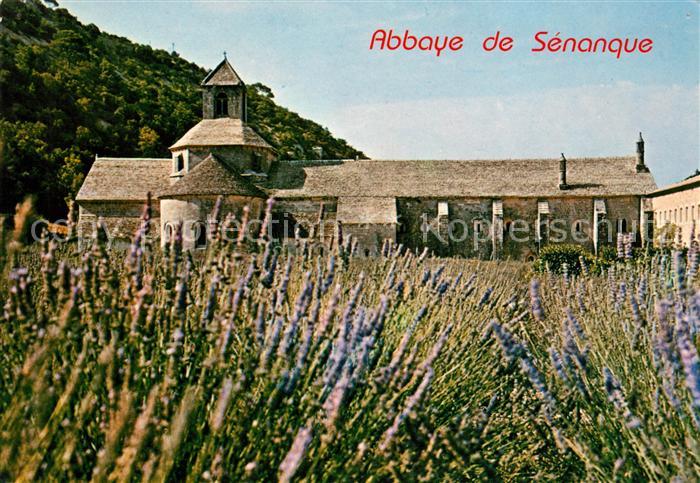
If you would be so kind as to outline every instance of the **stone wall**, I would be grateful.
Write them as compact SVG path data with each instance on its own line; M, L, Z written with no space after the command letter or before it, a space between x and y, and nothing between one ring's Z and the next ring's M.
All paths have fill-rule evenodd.
M449 199L443 200L407 198L398 198L397 203L398 226L397 231L397 242L412 249L421 250L426 246L438 256L456 256L486 259L490 258L492 249L491 236L489 232L492 216L491 211L492 199ZM438 201L448 202L448 220L438 220Z
M343 236L352 236L357 243L357 250L356 255L370 257L375 257L379 255L386 239L396 242L396 224L344 224L342 228L343 230Z
M594 252L594 198L561 198L542 199L508 198L503 199L504 213L504 257L518 259L534 258L544 244L555 243L578 244L590 251ZM640 198L635 196L603 198L607 213L599 218L598 236L598 249L604 245L615 246L619 229L626 233L638 233L640 218ZM538 201L547 201L549 212L541 233L542 241L537 240Z
M490 259L494 256L504 259L528 260L536 257L541 247L548 243L565 243L578 244L593 252L593 220L594 198L561 197L542 200L535 198L501 198L503 210L502 223L493 224L493 198L420 199L416 198L397 198L398 225L343 225L343 233L358 238L358 251L363 255L368 248L373 255L381 249L383 240L388 237L414 251L422 251L425 246L439 256ZM275 216L280 226L293 227L296 222L302 227L302 237L311 236L311 227L316 226L321 203L324 203L325 241L332 241L335 223L336 201L327 200L278 200L275 206ZM599 245L615 246L620 220L624 219L626 232L638 232L640 216L640 198L635 196L605 198L606 213L600 225ZM542 216L542 240L537 239L538 201L547 201L550 214ZM438 219L438 205L441 201L448 204L448 215ZM287 236L293 237L293 228L288 228ZM281 238L281 231L276 231L276 237ZM498 236L498 229L502 230L502 238Z
M203 119L211 119L215 118L215 100L217 95L222 92L228 95L228 107L229 113L228 117L246 120L246 102L244 88L237 86L216 86L203 89Z
M108 239L129 240L133 237L137 229L140 225L144 208L144 202L125 202L111 201L107 202L91 201L81 201L79 206L78 237L93 238L99 228L103 230ZM152 206L152 213L150 233L155 238L159 237L160 229L160 213L158 201L153 201ZM102 218L102 225L98 226L98 218Z
M415 199L397 199L399 221L397 241L410 248L419 250L426 246L437 255L488 259L494 256L494 245L497 258L526 260L534 258L544 243L570 243L582 245L589 251L594 250L593 235L593 198L562 197L543 200L532 198L502 198L503 213L502 224L493 224L493 199L451 199L437 200ZM618 220L625 219L625 232L637 232L640 216L640 198L636 196L605 198L607 226L600 230L599 245L615 245L618 231ZM542 241L538 240L538 201L547 201L550 215L542 216ZM448 214L446 219L438 219L438 202L447 202ZM499 229L503 230L502 243L498 233ZM494 233L498 241L494 244Z
M282 199L275 202L274 209L273 236L279 240L294 238L294 230L298 225L301 238L311 237L322 240L328 245L332 244L337 234L336 225L337 201L333 199L312 199L290 200ZM320 212L322 217L319 225L319 216Z
M160 201L161 214L160 218L162 238L162 243L166 243L174 233L178 225L182 225L183 249L203 248L206 244L206 238L202 239L202 231L207 229L207 224L216 202L217 197L207 196L205 197L185 197L178 199L164 199ZM261 215L263 210L264 200L257 198L233 196L228 196L223 199L220 218L223 222L228 214L235 216L236 220L240 221L245 206L249 207L250 230L259 230ZM227 235L232 241L237 239L239 223L233 223L229 228Z

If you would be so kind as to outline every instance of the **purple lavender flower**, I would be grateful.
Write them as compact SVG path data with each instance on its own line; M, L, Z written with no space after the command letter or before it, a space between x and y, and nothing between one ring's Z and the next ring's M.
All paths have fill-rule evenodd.
M335 268L336 260L335 255L331 254L329 257L326 276L323 283L321 290L321 294L325 294L328 290L332 284L334 279L335 273Z
M218 290L218 286L222 278L217 274L212 277L210 287L209 296L204 310L202 314L202 324L205 325L209 323L213 318L216 305Z
M257 343L261 348L264 343L265 333L264 318L265 304L261 302L258 307L257 313L254 324L255 328L255 334Z
M685 280L685 264L683 258L682 252L678 250L674 250L672 259L674 276L675 274L676 287L680 290L684 288Z
M434 273L432 277L431 284L432 288L436 287L437 283L439 280L446 266L442 265L434 272Z
M403 409L395 418L391 427L387 429L383 436L382 441L379 446L380 450L385 451L388 449L393 439L398 433L401 424L421 401L429 386L434 376L434 372L431 366L427 368L420 384L414 393L408 399Z
M629 233L625 235L624 242L624 258L629 261L632 257L632 246L633 242L632 235L633 234Z
M459 272L457 276L455 278L451 286L452 290L456 290L458 288L459 284L460 283L463 276L462 272Z
M489 329L496 337L500 344L501 348L506 356L507 360L511 361L524 355L526 351L525 347L514 339L512 335L500 324L494 320L489 324Z
M442 281L440 285L436 290L438 296L442 297L447 291L451 284L447 281Z
M641 305L646 307L646 299L648 292L648 284L646 276L642 275L638 285L637 296Z
M562 381L567 382L569 379L564 367L563 362L558 352L554 347L550 347L548 351L550 356L550 359L555 370L558 376Z
M378 378L378 382L384 384L388 382L392 378L404 355L409 342L417 326L424 317L427 312L427 307L423 306L418 312L411 324L408 325L404 331L403 336L396 349L389 364L381 370L381 374Z
M479 309L480 308L488 302L493 291L493 288L490 287L486 289L486 290L482 296L478 304Z
M617 236L617 246L616 244L617 258L619 259L623 259L625 254L624 247L624 238L622 233L618 233Z
M566 307L566 314L568 323L574 330L576 334L582 341L586 341L586 335L582 327L570 308Z
M544 320L544 312L541 301L540 294L540 282L536 279L532 279L530 286L530 290L531 310L536 320L540 321Z
M292 480L301 462L304 458L309 445L313 436L311 429L307 427L302 427L299 430L295 438L289 451L280 465L279 472L279 481L286 483Z
M548 405L551 409L556 405L553 397L544 383L543 378L541 374L534 365L529 357L520 357L520 364L522 372L526 375L537 392Z
M424 271L422 276L420 285L425 286L429 279L430 279L430 275L431 273L430 269L426 268Z
M604 375L604 386L609 400L619 412L620 411L625 419L627 429L637 429L641 426L641 422L630 410L625 399L620 383L618 381L613 375L609 368L604 367L603 371Z
M677 344L685 376L685 383L692 397L693 405L696 411L700 410L700 361L697 350L690 338L688 334L684 330L678 337ZM696 415L700 418L700 412Z

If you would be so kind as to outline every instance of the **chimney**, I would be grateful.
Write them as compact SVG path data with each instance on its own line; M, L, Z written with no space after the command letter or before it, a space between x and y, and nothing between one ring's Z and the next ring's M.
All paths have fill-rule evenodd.
M649 168L645 165L644 142L642 137L642 133L640 131L639 135L639 139L636 144L636 172L640 173L645 172L649 172Z
M559 168L559 190L565 190L569 188L566 181L567 167L566 165L567 161L563 153L561 153L561 156Z

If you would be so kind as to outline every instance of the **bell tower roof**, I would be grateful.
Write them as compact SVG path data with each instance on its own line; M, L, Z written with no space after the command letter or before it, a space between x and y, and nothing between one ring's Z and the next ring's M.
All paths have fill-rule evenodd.
M216 86L244 86L244 82L242 80L228 61L224 55L224 58L204 79L201 84L203 87Z

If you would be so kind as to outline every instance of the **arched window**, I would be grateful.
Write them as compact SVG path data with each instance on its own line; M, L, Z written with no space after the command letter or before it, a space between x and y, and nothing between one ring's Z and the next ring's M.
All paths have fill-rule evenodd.
M583 225L581 221L576 221L574 225L574 227L575 233L579 234L583 233Z
M217 94L215 100L215 117L224 117L229 115L228 106L228 97L225 93L221 92L222 93Z
M626 233L627 231L627 220L623 218L618 220L618 233Z
M207 241L207 232L206 225L200 222L193 225L194 234L195 238L195 248L202 248L206 247Z

